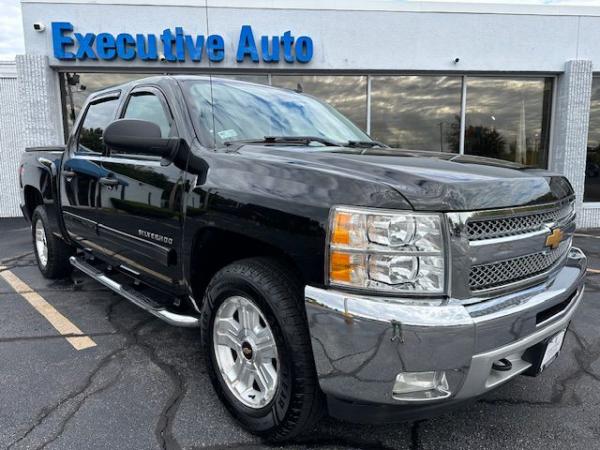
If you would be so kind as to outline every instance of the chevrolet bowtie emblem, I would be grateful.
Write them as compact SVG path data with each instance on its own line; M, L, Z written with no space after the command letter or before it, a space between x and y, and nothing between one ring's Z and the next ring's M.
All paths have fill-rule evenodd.
M550 249L554 249L558 247L564 236L564 232L559 228L556 228L552 230L551 234L547 236L545 243L546 246L552 248Z

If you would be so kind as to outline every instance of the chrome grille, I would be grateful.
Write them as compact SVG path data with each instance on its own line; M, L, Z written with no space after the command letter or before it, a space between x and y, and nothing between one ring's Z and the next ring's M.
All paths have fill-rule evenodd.
M568 217L573 211L573 203L569 202L563 204L552 210L524 215L515 216L496 219L475 220L467 222L467 236L470 241L475 241L517 235L540 230L546 225L550 223L555 223Z
M570 246L570 240L564 240L556 249L548 251L544 251L510 259L487 264L472 266L469 277L469 287L473 291L489 289L524 280L533 276L541 274L551 269L566 253Z

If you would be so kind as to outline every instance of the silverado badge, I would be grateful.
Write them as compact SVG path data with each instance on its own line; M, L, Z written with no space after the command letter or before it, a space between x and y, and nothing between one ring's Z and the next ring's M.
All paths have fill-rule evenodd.
M551 249L555 249L558 247L564 236L564 232L559 228L556 228L552 230L551 234L547 236L545 243L545 247L550 247Z

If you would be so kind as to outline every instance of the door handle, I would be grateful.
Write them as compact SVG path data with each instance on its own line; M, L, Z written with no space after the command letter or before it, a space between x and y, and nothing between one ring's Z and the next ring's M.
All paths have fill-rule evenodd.
M99 179L99 183L106 186L115 186L119 184L119 180L115 178L109 177L103 177Z
M63 170L62 172L62 176L65 178L71 178L76 176L76 172L67 170Z

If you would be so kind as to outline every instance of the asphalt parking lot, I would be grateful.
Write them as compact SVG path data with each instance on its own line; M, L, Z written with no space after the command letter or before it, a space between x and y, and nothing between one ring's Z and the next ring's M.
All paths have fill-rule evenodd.
M262 443L239 428L216 398L206 374L197 330L175 328L165 324L76 272L70 280L46 281L37 270L31 250L29 226L22 220L4 219L0 222L0 276L0 336L0 448L19 449L125 449L264 448ZM381 426L355 425L324 419L312 433L292 444L288 448L408 448L412 449L479 448L600 448L600 254L600 235L577 236L576 242L590 258L590 267L599 271L589 273L585 298L570 327L561 356L539 379L520 377L477 401L443 416L418 422ZM68 340L57 332L38 308L55 319L62 317L86 335L85 341ZM15 278L21 282L19 292L15 291Z

